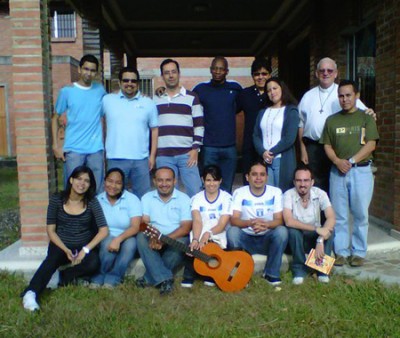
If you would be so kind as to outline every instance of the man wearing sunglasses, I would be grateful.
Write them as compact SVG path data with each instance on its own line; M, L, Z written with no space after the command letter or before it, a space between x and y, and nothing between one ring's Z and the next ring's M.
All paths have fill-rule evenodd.
M334 82L338 75L337 65L334 60L326 57L320 60L317 65L316 76L319 82L319 85L306 92L300 102L299 106L300 122L298 135L300 143L301 157L302 162L309 165L314 174L315 186L319 187L329 193L329 175L331 164L324 151L323 147L319 142L326 119L330 116L340 111L341 109L337 95L338 89L338 85ZM366 110L366 113L374 115L373 109L367 109L365 105L358 99L355 105L362 110Z
M264 89L266 81L270 78L272 72L271 67L265 58L256 58L251 65L251 72L254 83L255 84L242 90L239 95L238 100L238 111L244 111L244 129L243 136L242 157L243 179L243 185L249 184L247 183L246 176L252 163L254 163L259 157L259 156L254 147L253 140L253 132L257 116L260 110L265 107L267 95Z
M158 129L158 115L156 106L151 99L142 95L139 89L139 72L134 67L124 67L119 73L119 82L120 92L106 95L103 100L103 108L106 119L106 147L107 167L112 168L117 167L124 171L128 187L130 182L130 191L140 198L147 192L150 191L150 170L154 168L157 147ZM149 145L150 134L151 136L151 149Z

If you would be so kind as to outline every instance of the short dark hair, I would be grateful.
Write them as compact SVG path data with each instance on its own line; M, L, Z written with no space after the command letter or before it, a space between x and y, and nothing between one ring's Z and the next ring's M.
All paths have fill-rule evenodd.
M115 167L113 168L108 169L105 175L104 180L105 181L112 173L117 172L121 175L122 181L122 188L120 193L116 196L118 200L122 195L125 188L125 174L122 169Z
M89 167L85 166L77 166L72 172L68 178L65 190L61 193L63 200L63 204L67 203L70 197L72 186L71 182L70 181L71 178L77 178L83 174L86 173L88 174L90 180L90 184L88 189L85 193L83 198L83 202L86 207L91 199L92 200L95 196L96 192L96 183L94 175L92 171Z
M207 174L211 175L214 180L216 180L220 181L222 178L222 173L220 167L219 167L215 165L209 165L203 168L202 177L205 181Z
M267 167L264 161L260 159L259 159L255 161L251 163L251 164L248 169L247 174L250 174L252 167L257 166L255 165L260 165L264 167L267 173L268 176L268 172Z
M310 172L311 178L312 179L314 179L314 175L312 170L310 166L301 162L301 164L300 162L296 168L295 168L293 176L293 180L295 180L296 173L299 171L306 171Z
M285 83L277 77L271 77L266 81L264 89L266 93L267 91L267 84L271 82L275 82L281 87L282 91L282 105L286 106L290 104L295 105L297 106L298 102L294 97L289 89ZM267 98L266 103L266 107L272 106L273 103Z
M265 58L261 57L256 57L252 63L251 68L251 72L252 74L261 69L264 68L271 74L272 73L272 69L269 62Z
M345 86L350 85L352 86L355 93L356 95L359 92L358 87L355 81L346 79L342 80L341 80L338 86L338 90L341 87Z
M97 58L94 55L90 54L85 54L81 59L79 65L79 66L81 69L85 62L94 63L96 66L96 71L98 71L99 67L99 62Z
M138 82L140 79L139 73L137 69L133 67L123 67L119 72L118 77L120 82L122 79L122 77L124 73L135 73L137 77Z
M160 67L161 75L163 75L163 68L166 64L173 63L176 65L178 72L179 73L180 73L180 69L179 64L177 61L170 58L163 60L161 64L160 63Z
M228 62L226 58L222 56L218 56L214 57L214 58L211 63L211 67L213 67L217 61L222 61L224 64L225 69L228 70L229 64L228 66Z
M153 178L155 178L158 171L163 170L163 169L170 170L173 174L173 178L175 179L176 177L175 172L171 167L167 166L163 166L156 168L153 173Z

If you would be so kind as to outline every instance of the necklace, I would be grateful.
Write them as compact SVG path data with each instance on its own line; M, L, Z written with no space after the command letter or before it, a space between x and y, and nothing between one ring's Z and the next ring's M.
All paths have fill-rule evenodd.
M280 114L282 107L280 107L279 110L275 116L274 117L270 116L272 115L272 108L269 108L267 109L268 113L266 121L266 137L267 145L270 147L272 145L273 137L273 126L275 121ZM268 125L270 128L270 133L268 133ZM271 117L272 117L272 120L270 122Z
M332 85L332 89L331 90L328 94L328 95L322 103L321 94L321 89L320 87L318 92L319 94L319 99L321 107L322 108L318 111L322 114L324 112L323 108L325 104L329 98L333 91L335 87L336 86Z

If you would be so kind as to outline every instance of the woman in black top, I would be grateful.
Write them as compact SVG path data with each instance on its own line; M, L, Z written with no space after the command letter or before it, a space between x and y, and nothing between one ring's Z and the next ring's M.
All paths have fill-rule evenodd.
M85 166L75 168L68 180L65 191L52 196L49 203L47 214L47 231L50 241L47 256L38 269L30 282L29 286L23 291L23 307L31 311L40 310L36 298L45 288L54 273L61 265L70 265L60 273L60 285L65 285L75 282L78 277L89 277L97 272L100 263L96 247L108 234L108 227L101 206L95 197L96 183L91 169Z

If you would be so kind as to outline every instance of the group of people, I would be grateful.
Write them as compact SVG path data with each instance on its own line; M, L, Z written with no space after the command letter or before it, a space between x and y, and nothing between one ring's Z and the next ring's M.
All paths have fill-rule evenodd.
M53 147L55 156L65 161L65 190L53 196L48 206L47 229L50 241L47 256L22 294L24 308L33 311L39 309L37 298L56 271L60 271L60 286L86 279L91 288L112 288L121 283L130 262L138 251L146 269L145 275L135 282L138 287L157 286L163 295L173 291L174 270L185 261L181 287L192 287L195 279L199 278L193 268L193 258L163 241L163 235L194 250L200 250L209 242L214 242L224 249L240 249L269 256L262 275L273 286L279 285L282 256L288 244L293 256L293 284L302 284L308 272L304 264L308 248L315 247L317 259L335 250L337 265L362 266L367 251L368 207L372 196L373 184L371 168L372 153L379 138L372 110L364 110L355 82L345 80L336 85L337 67L333 60L324 57L318 64L316 74L320 85L306 93L298 106L287 86L278 78L271 76L271 70L265 59L255 59L251 68L254 85L243 90L237 82L225 80L229 71L227 59L220 57L213 58L210 69L212 80L198 85L191 92L180 85L180 70L178 62L168 58L161 63L160 70L165 86L152 100L139 92L139 71L131 67L122 68L119 74L120 92L107 95L102 86L93 82L98 70L98 61L93 55L86 55L80 61L78 81L60 91L52 121ZM244 186L231 193L236 167L236 135L235 114L244 110L245 120L243 144L243 160ZM151 225L160 236L150 236L138 230L141 222ZM66 129L63 148L57 139L58 130L64 124ZM295 142L299 137L302 163L297 165ZM353 217L353 233L350 239L348 213L349 207ZM318 281L329 283L329 277L319 272ZM177 189L178 177L183 182L185 193ZM205 277L205 285L215 285L212 279ZM104 154L107 160L107 170L104 175ZM155 190L151 190L151 170ZM105 131L105 150L102 142Z

